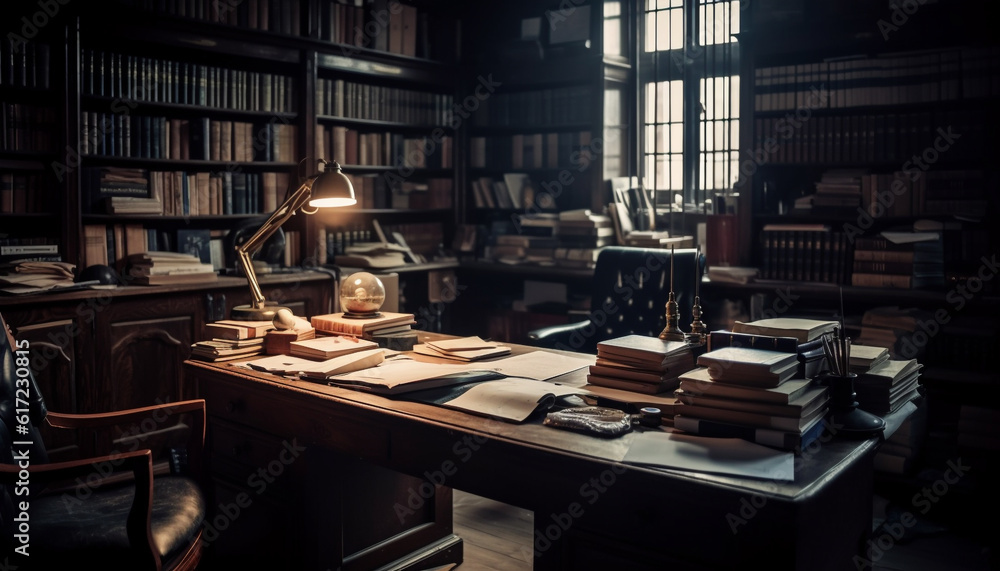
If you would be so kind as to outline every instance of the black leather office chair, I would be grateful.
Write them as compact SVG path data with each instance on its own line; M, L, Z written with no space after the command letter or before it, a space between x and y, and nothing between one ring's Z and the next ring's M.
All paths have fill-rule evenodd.
M671 286L671 250L615 246L603 248L599 255L594 272L590 314L587 320L564 325L551 326L529 332L528 343L540 347L595 354L598 341L632 334L658 336L665 326L665 308ZM673 289L680 314L679 325L682 330L689 331L696 279L700 279L704 265L703 257L697 249L673 250Z
M201 536L206 507L199 480L205 432L205 401L197 399L104 414L71 415L48 412L29 367L30 346L18 346L0 315L0 534L0 567L14 569L72 569L90 567L127 570L188 570L196 568L202 553ZM50 463L39 430L43 422L56 429L79 429L80 459ZM171 469L154 475L154 450L143 446L156 441L170 427L179 427L186 436L186 447L171 446L163 455Z

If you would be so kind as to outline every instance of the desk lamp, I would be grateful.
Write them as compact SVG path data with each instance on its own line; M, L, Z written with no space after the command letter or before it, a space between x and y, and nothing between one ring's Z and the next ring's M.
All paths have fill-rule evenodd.
M308 179L286 199L250 238L236 248L238 262L242 268L249 282L251 293L251 303L234 307L231 313L231 319L251 321L272 321L281 306L266 303L253 267L252 258L270 236L274 233L292 216L301 209L304 214L314 214L320 208L350 206L357 203L353 186L347 176L342 173L340 165L335 161L331 162L322 159L318 160L323 166L320 174ZM304 209L307 204L312 210Z

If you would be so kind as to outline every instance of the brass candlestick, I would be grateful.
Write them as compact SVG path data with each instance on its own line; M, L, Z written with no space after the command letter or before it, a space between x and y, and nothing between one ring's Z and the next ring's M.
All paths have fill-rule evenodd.
M690 332L687 338L689 342L701 344L705 342L707 334L707 327L705 323L701 321L702 311L700 301L699 288L701 279L700 248L699 248L695 258L695 290L694 301L692 307L692 321L690 327Z
M679 317L678 306L675 299L675 294L673 290L674 260L674 248L671 246L670 279L670 289L665 308L665 315L666 323L665 327L658 337L663 340L674 341L686 341L686 334L679 328Z

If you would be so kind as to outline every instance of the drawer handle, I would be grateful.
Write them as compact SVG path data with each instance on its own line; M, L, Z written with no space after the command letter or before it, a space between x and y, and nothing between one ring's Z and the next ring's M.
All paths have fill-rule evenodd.
M243 410L244 406L242 399L235 399L229 401L226 405L225 409L227 413L234 413Z

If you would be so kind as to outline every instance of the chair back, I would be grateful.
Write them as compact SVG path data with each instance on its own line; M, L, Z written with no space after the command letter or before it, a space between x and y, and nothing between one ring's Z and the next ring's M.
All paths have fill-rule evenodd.
M704 261L697 249L674 249L672 258L669 249L610 246L602 249L595 266L591 304L590 326L579 334L580 339L570 339L573 350L596 354L596 346L599 341L632 334L657 337L666 325L665 308L672 287L679 314L679 327L685 331L689 330L696 281L701 279ZM671 269L673 278L671 285Z
M44 422L47 412L43 398L30 368L30 347L25 343L19 346L0 314L0 386L0 464L17 465L26 458L28 465L48 463L48 457L38 428ZM25 496L15 497L15 490L9 487L0 487L0 525L5 538L13 537L15 524L13 520L14 504Z

